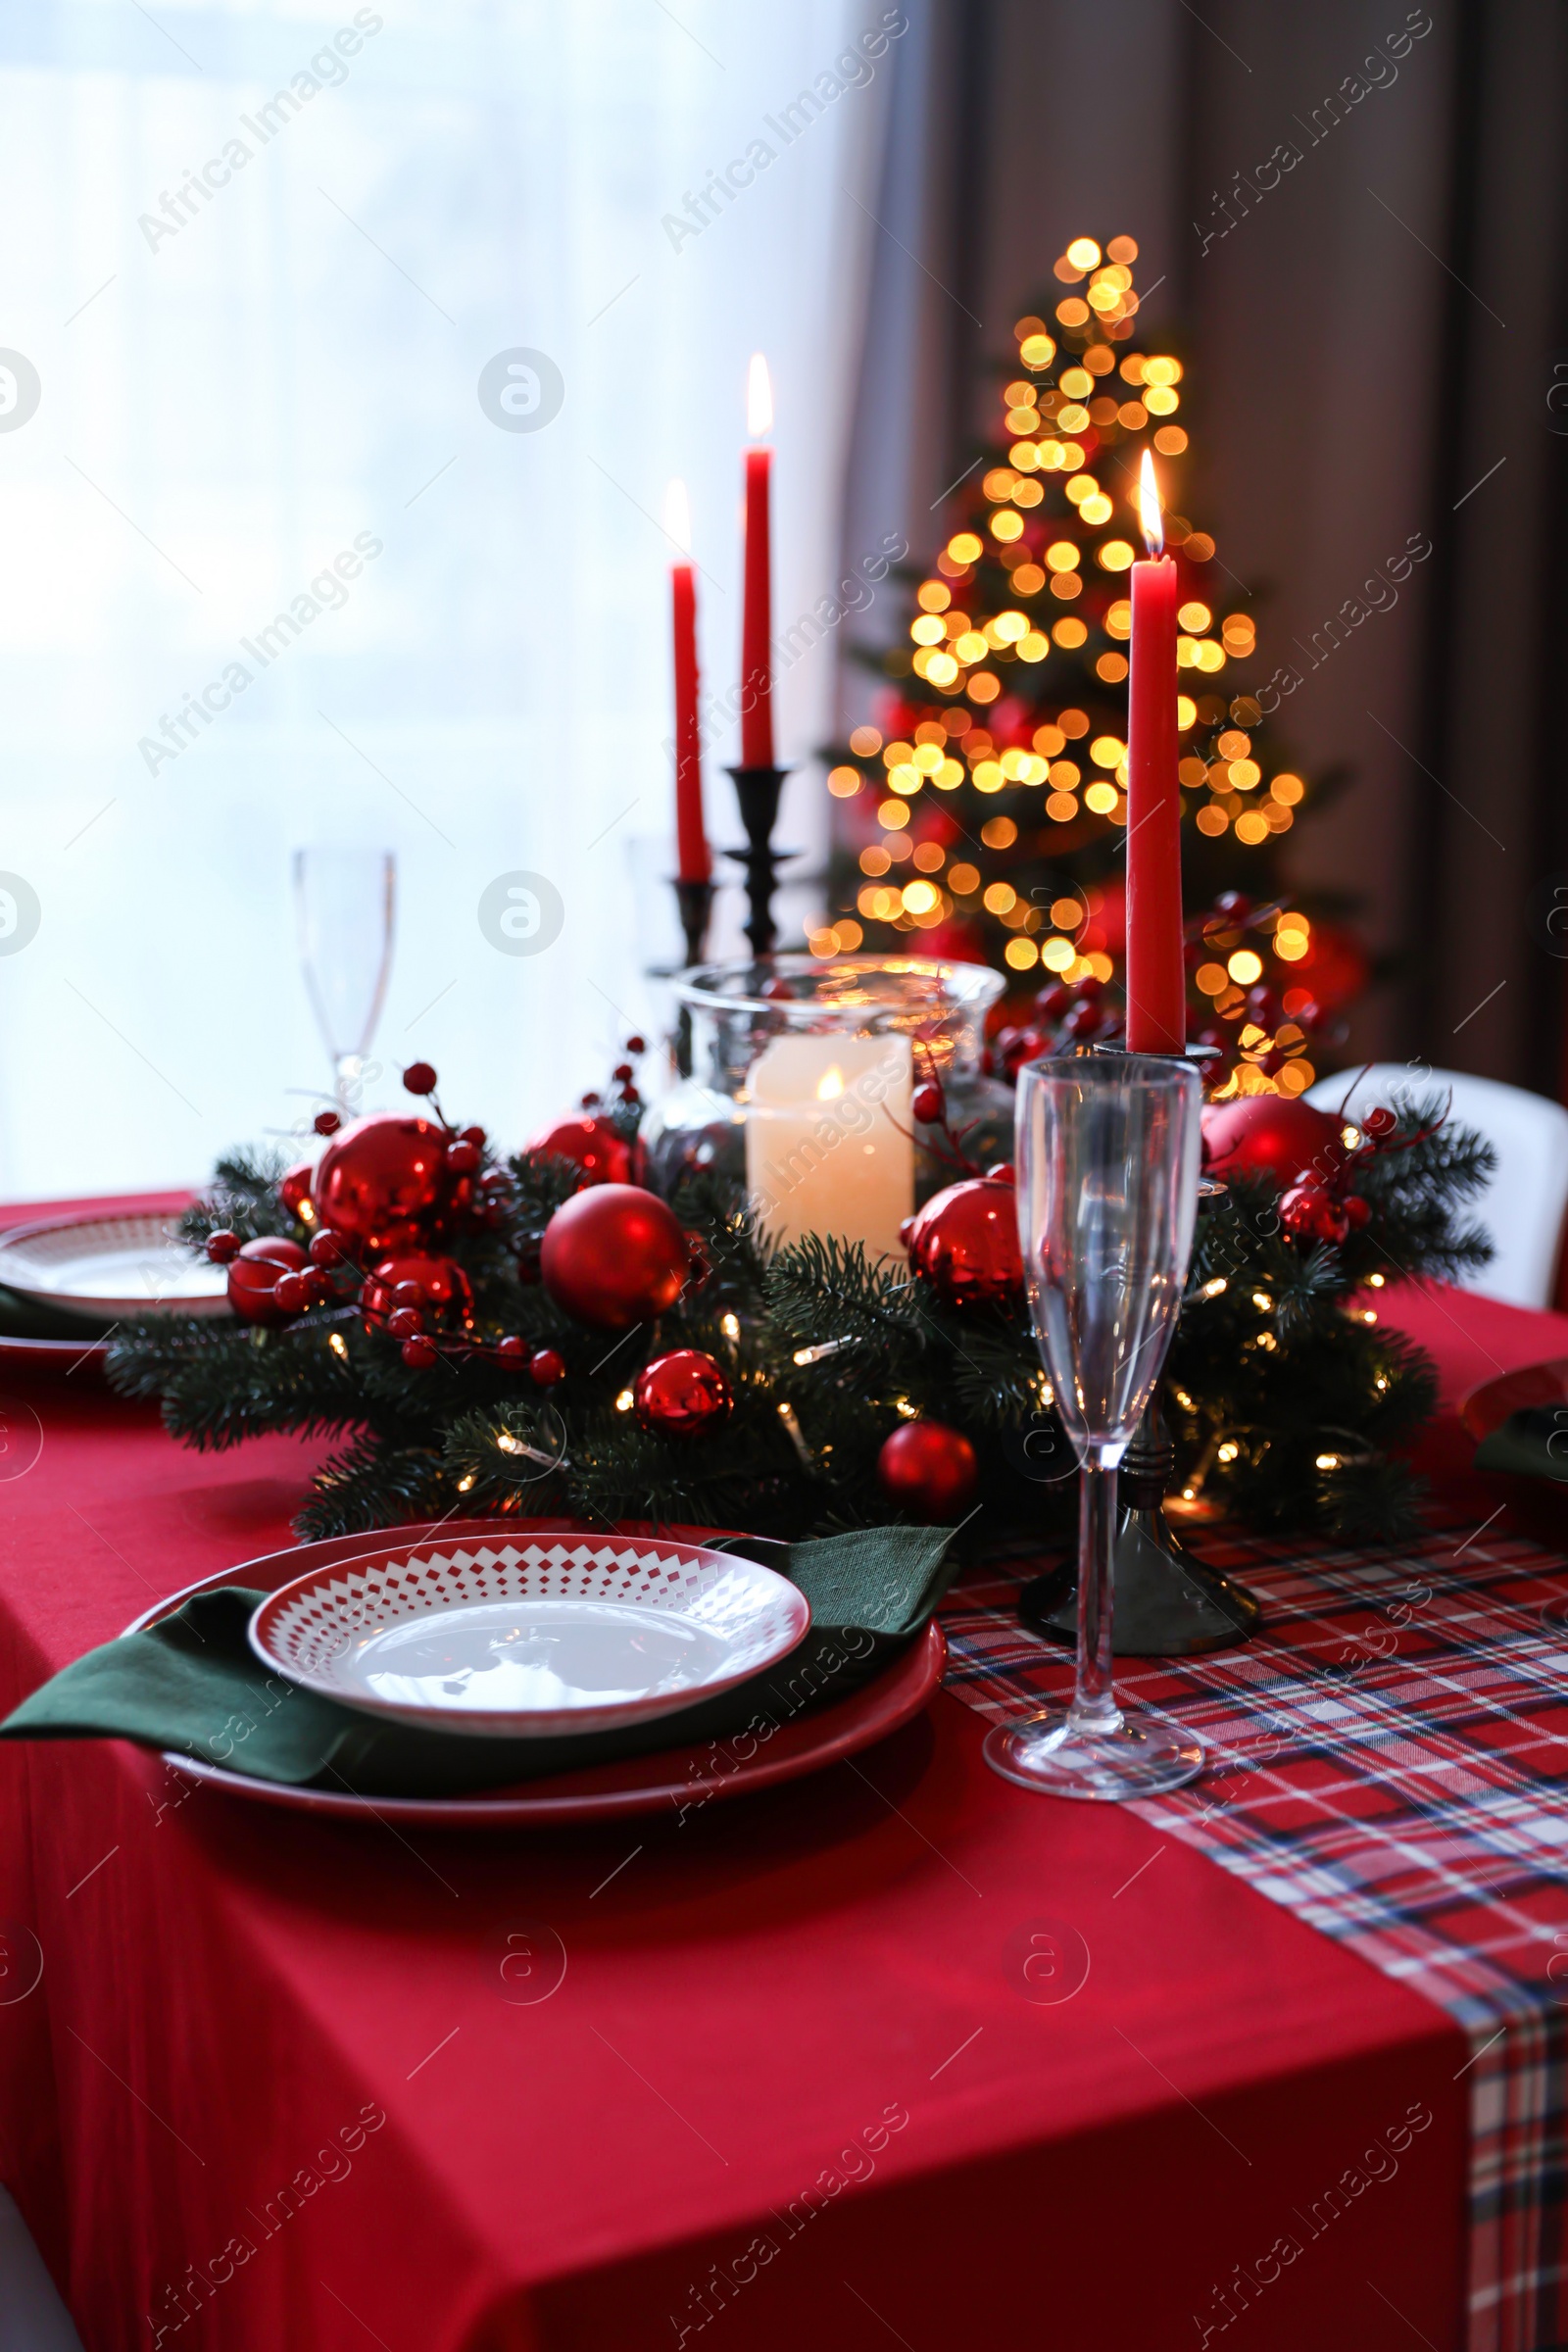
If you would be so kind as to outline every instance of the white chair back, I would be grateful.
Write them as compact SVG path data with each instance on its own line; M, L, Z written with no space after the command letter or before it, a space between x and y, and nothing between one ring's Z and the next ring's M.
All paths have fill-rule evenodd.
M82 2352L80 2339L52 2282L18 2208L4 2188L0 2188L0 2352Z
M1568 1110L1544 1098L1499 1082L1461 1072L1381 1061L1359 1076L1351 1069L1317 1081L1304 1098L1319 1108L1338 1109L1348 1095L1348 1113L1352 1117L1382 1102L1398 1109L1400 1102L1451 1095L1451 1115L1456 1124L1476 1130L1494 1146L1498 1165L1487 1188L1468 1206L1469 1219L1485 1228L1495 1251L1488 1266L1460 1278L1461 1286L1523 1306L1541 1308L1550 1304L1568 1197Z

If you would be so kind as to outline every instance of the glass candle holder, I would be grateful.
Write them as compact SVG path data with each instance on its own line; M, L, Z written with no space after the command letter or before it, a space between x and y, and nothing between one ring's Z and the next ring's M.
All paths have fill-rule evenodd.
M675 994L691 1025L691 1075L654 1106L642 1129L649 1184L668 1196L688 1176L710 1171L744 1187L763 1232L777 1244L813 1232L863 1242L870 1258L901 1254L900 1225L924 1199L964 1174L939 1126L914 1120L914 1090L934 1078L943 1088L949 1128L961 1139L963 1154L982 1169L1011 1155L1012 1093L981 1070L986 1013L1005 986L1003 976L983 965L896 956L842 957L826 962L801 954L698 967L677 980Z

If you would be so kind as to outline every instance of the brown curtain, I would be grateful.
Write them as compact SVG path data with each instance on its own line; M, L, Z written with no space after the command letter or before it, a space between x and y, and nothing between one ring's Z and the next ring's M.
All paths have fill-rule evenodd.
M1568 15L1555 0L1461 0L1411 10L1396 0L1331 0L1310 11L1262 0L916 0L894 94L859 422L850 479L851 534L902 527L918 555L934 545L943 491L971 456L981 357L1007 352L1011 319L1037 298L1069 236L1134 234L1151 326L1172 335L1190 365L1183 413L1195 439L1183 491L1258 625L1261 672L1288 666L1299 677L1273 722L1275 742L1311 774L1348 767L1350 787L1291 840L1296 880L1354 899L1358 923L1386 969L1357 1013L1351 1051L1475 1070L1556 1096L1562 1092L1568 936L1568 782L1559 710L1568 626Z

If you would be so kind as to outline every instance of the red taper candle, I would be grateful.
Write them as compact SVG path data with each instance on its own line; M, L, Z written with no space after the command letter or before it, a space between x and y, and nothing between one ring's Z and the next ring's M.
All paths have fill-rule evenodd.
M677 873L681 881L704 882L710 878L711 858L704 825L694 565L683 559L671 566ZM684 483L674 480L667 489L665 507L665 531L686 558L690 552L689 509Z
M1126 858L1126 1042L1129 1052L1181 1054L1186 1045L1177 716L1177 567L1164 553L1160 506L1150 455L1145 451L1140 491L1143 527L1151 558L1132 566Z
M772 426L771 389L765 361L760 353L751 360L748 387L748 430L754 445L746 453L745 482L746 486L742 667L742 766L770 767L774 762L771 691L770 502L770 449L757 445Z

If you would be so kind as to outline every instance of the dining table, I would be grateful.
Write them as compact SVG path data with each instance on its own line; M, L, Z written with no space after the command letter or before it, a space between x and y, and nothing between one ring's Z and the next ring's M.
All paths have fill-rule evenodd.
M1067 1689L1071 1660L1019 1623L1016 1561L968 1570L944 1603L948 1679L921 1715L881 1742L790 1785L621 1820L478 1832L311 1817L195 1785L124 1740L0 1741L0 2168L89 2351L578 2352L682 2346L935 2352L1014 2338L1067 2352L1170 2352L1235 2340L1281 2352L1537 2352L1564 2329L1562 2006L1568 1999L1568 1819L1555 1797L1568 1749L1568 1519L1550 1483L1476 1472L1457 1404L1487 1378L1568 1354L1568 1320L1431 1282L1389 1287L1378 1311L1436 1359L1443 1403L1420 1447L1433 1492L1420 1534L1394 1546L1195 1527L1185 1538L1258 1592L1265 1625L1250 1642L1194 1659L1119 1661L1120 1683L1202 1731L1211 1764L1194 1788L1136 1805L1063 1803L1007 1784L980 1755L989 1725ZM331 1443L270 1436L206 1453L174 1444L152 1407L112 1396L91 1361L45 1369L0 1356L0 1710L175 1591L287 1544L310 1472Z

